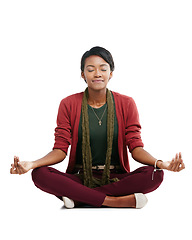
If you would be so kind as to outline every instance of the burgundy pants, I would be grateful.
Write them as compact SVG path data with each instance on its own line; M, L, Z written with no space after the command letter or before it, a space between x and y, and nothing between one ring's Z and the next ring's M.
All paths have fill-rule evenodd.
M129 195L135 193L143 193L145 194L153 191L158 188L163 180L163 171L155 171L152 181L152 174L155 168L151 166L147 166L136 169L135 171L128 173L116 173L115 171L111 171L110 177L112 178L116 177L120 179L120 181L112 183L99 187L92 189L84 186L82 182L78 176L73 174L63 173L53 168L49 167L43 167L37 168L32 171L32 178L36 187L46 192L54 195L60 198L64 196L79 202L98 207L101 207L104 200L106 196L122 196ZM96 177L101 178L102 174L101 170L99 171L95 170L92 174Z

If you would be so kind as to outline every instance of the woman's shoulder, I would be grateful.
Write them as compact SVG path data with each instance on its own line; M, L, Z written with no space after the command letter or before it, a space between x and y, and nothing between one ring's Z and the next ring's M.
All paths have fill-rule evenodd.
M135 112L137 112L137 107L135 102L133 98L129 96L115 92L112 91L112 93L114 97L116 108L117 109L122 112L125 117L128 114Z
M70 95L66 97L61 100L61 103L66 104L70 104L70 103L74 104L72 103L77 103L82 100L83 96L83 92L78 92L80 93L77 93Z
M130 102L134 102L133 98L129 96L116 92L112 91L112 93L116 101L126 102L126 103Z

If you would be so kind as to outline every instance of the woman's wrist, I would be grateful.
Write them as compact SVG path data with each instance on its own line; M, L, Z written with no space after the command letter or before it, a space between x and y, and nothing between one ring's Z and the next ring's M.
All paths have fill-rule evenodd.
M31 168L32 170L38 167L36 161L32 161L31 164Z
M163 164L163 161L161 160L157 160L156 165L157 168L162 169L163 169L163 165L162 167Z

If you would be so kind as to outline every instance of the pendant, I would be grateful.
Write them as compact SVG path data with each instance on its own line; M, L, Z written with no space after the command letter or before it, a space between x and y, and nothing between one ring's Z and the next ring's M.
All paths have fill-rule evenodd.
M102 122L103 121L99 120L99 124L101 127Z

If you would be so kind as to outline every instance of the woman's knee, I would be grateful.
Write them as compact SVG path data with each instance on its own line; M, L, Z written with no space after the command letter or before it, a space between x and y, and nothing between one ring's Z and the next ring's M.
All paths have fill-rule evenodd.
M156 170L154 173L155 177L156 177L159 184L159 186L162 182L164 178L164 174L163 170Z
M160 186L162 182L164 177L164 173L163 170L157 169L156 171L155 168L152 166L147 166L143 169L145 173L144 176L145 174L143 181L143 183L146 187L147 185L145 193L147 193L155 190Z
M159 170L157 169L156 171L154 168L152 173L151 180L151 186L152 184L151 189L150 191L154 191L155 190L160 186L162 182L164 177L164 173L163 170Z
M33 169L32 174L31 172L33 182L36 184L41 180L44 175L48 171L48 167L45 166L43 167Z
M164 177L164 173L163 170L157 169L156 169L152 166L147 166L143 167L146 172L149 177L151 177L151 179L160 184L162 183Z

